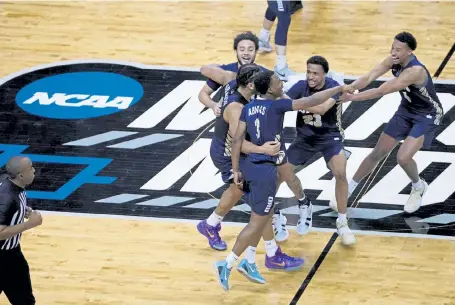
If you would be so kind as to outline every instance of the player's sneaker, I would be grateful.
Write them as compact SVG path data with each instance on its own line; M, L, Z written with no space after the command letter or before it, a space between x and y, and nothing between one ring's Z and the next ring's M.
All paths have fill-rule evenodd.
M278 209L278 214L276 211L274 214L272 220L272 222L275 238L276 241L281 242L287 240L289 236L289 232L286 227L287 219Z
M413 187L411 191L410 195L404 207L404 211L408 213L413 213L415 212L421 207L422 203L422 198L423 196L426 192L428 188L428 184L422 179L423 188L417 189Z
M297 225L297 232L302 235L304 235L308 233L312 226L312 222L313 206L311 202L307 197L305 200L306 204L300 204L299 207L299 219Z
M342 244L347 246L352 245L356 243L356 239L354 235L348 226L348 224L347 220L340 221L338 218L336 221L337 230L338 234L341 238Z
M268 41L262 40L260 38L259 43L259 52L262 53L267 53L272 52L273 49L270 43L270 37Z
M252 264L248 263L247 259L242 259L238 265L237 270L242 274L249 280L253 282L261 284L265 284L266 282L265 280L259 272L255 263Z
M206 220L205 220L198 222L197 228L199 232L207 238L209 243L210 247L216 250L222 251L227 249L227 245L221 238L219 234L219 232L221 229L221 223L216 226L211 226L207 224Z
M275 74L279 77L279 79L283 81L287 81L289 76L291 75L295 75L296 74L293 70L289 69L288 65L286 64L283 68L279 69L275 65L274 70Z
M304 259L303 258L293 257L287 255L283 253L282 252L280 247L278 247L277 251L273 257L268 257L266 254L265 265L268 269L276 270L291 271L296 270L302 267L304 263Z
M229 278L231 271L232 270L227 268L227 262L224 260L220 261L217 261L214 265L216 272L217 278L222 288L226 291L228 291L230 287L229 286Z

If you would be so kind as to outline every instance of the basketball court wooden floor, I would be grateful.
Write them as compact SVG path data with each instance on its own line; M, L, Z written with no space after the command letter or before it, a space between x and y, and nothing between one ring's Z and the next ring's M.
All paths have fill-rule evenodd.
M195 228L197 221L210 215L223 189L220 178L207 156L211 133L208 127L214 116L200 108L196 95L204 80L196 70L204 63L226 63L234 61L231 38L245 30L259 31L266 1L224 2L155 2L151 1L93 2L50 1L46 2L2 2L0 8L0 97L0 164L13 154L28 154L37 169L37 178L28 191L29 202L34 208L45 210L43 226L24 234L22 244L31 269L37 304L289 304L302 289L298 304L455 304L453 281L455 274L454 238L455 202L453 178L455 120L455 60L450 60L438 80L437 89L447 114L431 149L418 154L417 162L430 186L424 206L414 215L403 215L403 202L410 190L409 183L396 165L396 150L385 162L350 210L350 222L357 235L357 245L351 249L341 246L333 231L335 218L327 207L334 184L320 157L298 174L315 204L314 230L306 236L299 236L293 227L297 220L295 202L284 185L278 193L292 236L281 246L288 254L304 256L306 263L302 270L290 273L268 271L264 266L264 249L261 241L258 251L258 265L268 283L264 285L250 283L235 271L232 276L230 293L224 292L214 278L213 263L229 253L211 250ZM333 70L345 72L347 81L367 71L388 53L393 35L402 30L413 31L419 43L416 54L434 74L453 42L455 27L452 2L327 2L305 2L305 10L294 15L289 36L289 65L303 73L306 59L314 53L327 57ZM123 111L102 115L94 110L78 113L76 109L61 111L56 108L27 108L17 101L31 90L89 94L90 82L77 81L71 73L102 72L98 76L108 82L107 73L126 76L140 83L142 91L118 78L98 96L133 96L141 100ZM384 123L396 107L396 96L385 99L348 106L343 118L347 136L346 144L354 153L348 163L348 179L352 176L361 160L375 144ZM238 233L248 220L247 209L242 201L228 216L221 232L231 249ZM257 56L258 63L271 67L274 63L274 55ZM67 75L77 88L59 87L61 74ZM292 130L286 129L285 141L292 141ZM36 81L56 77L50 84ZM5 297L0 295L0 304L7 304Z

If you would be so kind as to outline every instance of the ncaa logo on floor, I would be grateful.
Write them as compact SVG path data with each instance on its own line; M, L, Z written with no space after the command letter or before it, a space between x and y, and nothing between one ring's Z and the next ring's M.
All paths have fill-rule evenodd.
M137 81L129 77L115 73L101 72L74 72L54 75L37 80L23 87L17 94L15 99L18 106L28 113L43 117L57 119L83 119L99 117L113 114L126 109L139 102L144 93L142 85Z

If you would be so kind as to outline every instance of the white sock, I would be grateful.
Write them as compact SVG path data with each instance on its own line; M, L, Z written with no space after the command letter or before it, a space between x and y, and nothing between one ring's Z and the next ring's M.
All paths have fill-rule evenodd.
M258 38L261 40L266 42L269 41L270 37L270 31L266 30L262 28L261 30Z
M222 221L224 217L217 215L214 211L209 217L207 220L207 224L211 226L217 226Z
M348 221L347 220L346 214L344 214L338 213L338 219L340 222L344 221Z
M278 249L278 247L275 240L274 239L270 241L264 241L265 244L266 254L268 257L272 257L275 256L276 252Z
M230 269L234 266L235 262L238 260L238 256L236 256L231 250L231 253L227 256L226 260L227 264L227 268Z
M276 59L277 61L276 60L276 65L277 69L283 69L287 64L286 55L277 55Z
M256 253L256 247L249 246L246 251L246 255L245 255L248 262L248 263L253 264L255 263Z
M358 185L360 183L353 181L355 180L351 180L349 183L348 188L348 197L353 193L355 189Z
M415 189L423 189L423 185L424 187L422 179L419 178L419 181L415 183L412 183L412 187Z

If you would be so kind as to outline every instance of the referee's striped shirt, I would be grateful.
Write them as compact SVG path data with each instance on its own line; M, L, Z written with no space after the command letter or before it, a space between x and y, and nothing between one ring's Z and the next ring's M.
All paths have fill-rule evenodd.
M25 216L27 203L25 190L9 180L8 176L5 175L0 178L0 225L5 226L13 226L24 222L24 218ZM0 240L0 251L6 251L17 248L20 244L22 234L21 233L4 240Z

